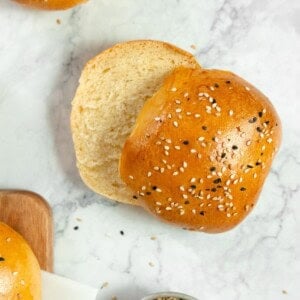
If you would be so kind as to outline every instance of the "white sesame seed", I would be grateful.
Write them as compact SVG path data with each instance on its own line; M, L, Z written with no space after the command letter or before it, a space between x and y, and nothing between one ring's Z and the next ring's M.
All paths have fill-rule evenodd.
M176 150L180 150L181 149L180 146L176 146L174 147Z
M212 178L212 175L207 175L208 180L209 179Z
M223 175L222 172L217 172L217 175L220 177Z
M129 175L129 179L133 180L135 178L131 175Z
M239 179L240 184L243 180L243 178L241 176Z
M170 169L172 168L171 165L168 164L167 167L167 169L171 170Z
M186 99L189 95L189 94L188 92L184 93L183 97L184 96Z
M266 113L266 109L265 108L261 111L264 113Z
M211 106L206 106L206 110L210 111L212 108Z
M267 141L269 143L273 142L272 141L272 138L268 138Z
M209 97L209 101L211 104L214 100L214 98L213 97Z
M11 238L9 236L6 240L6 242L10 242L11 240Z
M264 133L262 132L259 134L262 139L264 137Z
M165 150L169 150L171 148L169 146L165 145L164 148Z
M217 103L213 103L215 104L212 104L212 108L216 108L217 107Z
M186 112L186 115L190 116L192 113L190 112Z
M157 166L153 167L154 170L158 171L160 168Z
M164 173L165 169L164 168L160 168L160 172L163 173Z
M168 151L164 151L164 154L167 156L169 156L169 152Z
M176 87L172 87L170 91L175 92L177 91L177 88Z
M142 190L146 190L146 186L142 186L141 190L142 188Z
M246 144L248 147L251 143L251 140L247 140Z
M201 184L205 181L201 178L199 181Z
M192 183L196 182L196 178L192 177L194 178L191 178L190 182Z
M237 184L239 180L237 179L236 178L233 182L233 184Z
M161 141L157 141L156 144L157 145L161 145Z
M172 118L172 117L171 113L170 113L166 116L170 119Z
M181 101L177 99L178 100L175 100L176 105L177 104L181 104Z
M160 121L162 119L159 117L155 117L154 120L156 121Z
M198 141L204 141L205 138L202 136L198 138Z
M180 211L180 215L184 215L185 212L182 208Z
M179 113L183 110L181 108L177 108L175 111L177 112L175 113Z
M148 172L147 175L149 177L151 177L152 173L150 172Z
M253 178L257 178L257 173L254 173L253 176Z
M183 167L186 168L187 168L188 165L187 162L184 161L183 163Z
M182 172L184 172L184 168L182 167L179 168L180 172L184 173Z
M161 192L163 191L159 188L155 188L157 189L155 191L160 193Z
M227 186L231 185L230 184L230 180L227 180L226 183Z
M264 144L261 149L263 152L265 150L266 146Z
M168 210L172 210L172 208L168 206L168 207L165 208L165 210L170 211Z
M18 274L18 272L16 271L14 272L12 272L13 277L14 276L17 276Z
M227 217L231 217L231 214L229 213L226 214Z
M209 193L206 197L206 199L210 199L211 195Z
M23 285L25 285L25 281L23 280L20 281L21 285L25 286Z
M221 169L221 171L223 174L226 170L226 167L224 165Z
M185 190L184 186L180 186L179 188L181 191L185 191Z
M166 139L166 142L170 144L172 143L171 139Z
M246 168L244 171L244 173L248 173L250 170L250 168Z
M139 194L140 196L144 196L146 195L142 192L140 192Z
M178 127L178 122L176 121L173 122L174 127L178 128L176 127Z
M200 114L195 114L194 117L196 118L200 118Z
M233 116L234 113L233 110L229 110L229 116Z
M185 199L188 199L188 195L184 194L181 196Z
M200 160L202 156L199 152L197 155L198 160L199 158Z
M202 147L206 147L206 143L204 142L202 142L201 145Z
M213 91L216 89L212 86L210 86L210 90Z
M172 172L174 173L171 175L176 176L180 173L178 171L174 171L176 172Z
M196 149L191 149L190 152L192 153L196 153L197 152Z
M219 205L217 206L220 211L223 211L224 209L224 205Z
M198 96L200 97L204 96L204 93L199 93Z
M245 85L245 89L248 91L250 91L250 88L246 86Z
M192 213L195 214L196 214L196 210L194 209L192 209Z
M216 110L219 112L221 112L221 108L218 106L217 105Z
M156 202L156 205L161 206L162 205L161 202Z
M234 179L235 178L235 174L231 174L230 177L230 179Z

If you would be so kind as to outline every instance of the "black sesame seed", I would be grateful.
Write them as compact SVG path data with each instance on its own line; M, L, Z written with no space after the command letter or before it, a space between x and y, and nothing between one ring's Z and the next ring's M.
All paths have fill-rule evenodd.
M261 162L256 162L255 164L256 166L261 165Z
M263 156L263 152L262 151L260 155Z
M191 203L187 200L183 203L187 205L188 204L189 204Z
M275 126L278 126L278 123L276 123Z
M248 120L249 123L255 123L257 120L256 116L255 118L254 116L253 118Z
M211 190L212 192L216 192L218 190L216 188L212 188Z
M221 158L225 158L226 157L226 153L223 152L221 155Z
M137 199L139 198L135 195L133 195L132 197L133 199Z
M156 190L157 188L157 186L152 186L152 190Z
M190 186L192 189L196 189L196 185L192 185Z
M234 145L232 147L233 150L237 150L238 148L238 146Z
M216 168L215 167L211 167L210 170L211 172L216 171Z
M267 125L269 125L270 121L265 121L264 123ZM277 126L277 125L276 124L276 126Z
M253 166L248 164L247 167L249 168L253 168Z
M74 230L78 230L79 228L79 226L74 226L73 228Z
M261 117L263 116L263 112L261 110L259 113L258 111L258 116Z
M187 140L183 141L183 143L184 145L188 145L190 143L188 142L190 141Z
M262 132L262 129L259 127L258 127L255 129L259 132Z
M247 189L245 187L241 187L240 189L241 191L245 191Z
M205 215L205 211L200 211L200 215L204 216Z
M216 99L213 99L212 104L215 104L217 102Z
M146 192L146 195L151 195L151 192L147 191L149 192Z
M217 185L217 188L222 188L222 186L221 185Z
M207 126L202 126L203 131L204 130L207 130Z
M220 84L216 83L213 85L217 88L220 86L218 85Z
M230 84L232 82L230 80L226 80L226 84Z
M122 229L120 232L121 235L124 235L124 231Z
M213 180L213 183L217 184L221 182L222 181L221 178L216 178L218 179Z
M3 261L4 261L6 260L2 257L0 257L0 262Z

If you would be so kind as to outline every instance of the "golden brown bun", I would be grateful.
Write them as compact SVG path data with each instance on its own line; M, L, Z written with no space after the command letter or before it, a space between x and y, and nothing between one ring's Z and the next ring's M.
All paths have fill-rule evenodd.
M137 202L159 218L170 223L189 229L213 233L223 232L232 228L242 221L255 205L265 179L270 169L271 163L280 143L281 137L281 126L279 118L274 108L267 98L253 86L233 73L227 71L179 68L170 75L157 93L147 101L140 113L133 131L125 143L120 162L120 174L122 179L132 190Z
M41 276L38 262L31 249L24 239L16 232L13 229L1 222L0 223L0 300L6 300L10 299L15 300L37 300L41 299Z
M88 0L13 0L15 1L22 4L38 9L51 10L62 10L67 9L79 4L86 2Z
M151 97L159 88L163 84L164 78L172 72L177 66L194 67L200 67L191 54L165 42L149 40L136 40L118 44L104 51L88 62L84 69L80 78L80 83L72 103L71 124L73 138L79 172L84 182L94 191L111 199L131 204L137 203L132 197L132 192L122 181L119 175L118 167L123 145L126 139L130 135L136 119L146 100Z

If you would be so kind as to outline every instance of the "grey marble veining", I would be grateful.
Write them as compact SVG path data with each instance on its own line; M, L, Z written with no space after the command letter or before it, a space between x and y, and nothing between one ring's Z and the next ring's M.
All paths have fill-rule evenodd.
M164 290L172 290L189 293L201 299L216 300L227 299L256 300L299 299L300 261L300 128L299 124L300 64L300 2L295 0L248 0L236 1L174 0L132 1L91 0L88 4L63 12L43 12L26 9L8 0L1 0L0 6L0 188L20 188L33 190L44 196L53 208L55 220L55 269L57 273L96 287L101 287L104 282L110 283L100 291L104 300L116 296L122 300L137 300L147 293ZM81 181L76 169L69 125L70 103L75 91L82 67L92 57L105 48L123 40L147 38L169 41L195 54L204 67L229 69L245 78L262 90L271 100L280 114L283 124L283 142L256 208L242 225L225 234L211 235L184 231L159 222L138 208L107 201L89 190Z

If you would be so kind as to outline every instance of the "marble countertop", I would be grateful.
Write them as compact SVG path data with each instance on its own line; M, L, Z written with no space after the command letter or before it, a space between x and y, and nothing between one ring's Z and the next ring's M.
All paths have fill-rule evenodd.
M0 7L0 188L32 189L46 198L53 208L55 223L55 271L59 274L101 289L102 299L137 300L147 293L165 290L172 290L188 293L202 300L241 299L252 300L300 299L300 128L299 124L300 66L300 2L296 0L244 0L240 1L226 0L151 0L92 0L86 5L63 12L43 12L26 9L8 0L1 0ZM75 91L81 70L87 60L114 43L131 39L158 39L171 42L195 54L204 67L230 69L256 85L272 100L283 121L283 142L256 208L243 224L229 232L217 235L189 232L160 223L138 208L107 201L89 190L80 180L76 167L69 125L70 103Z

